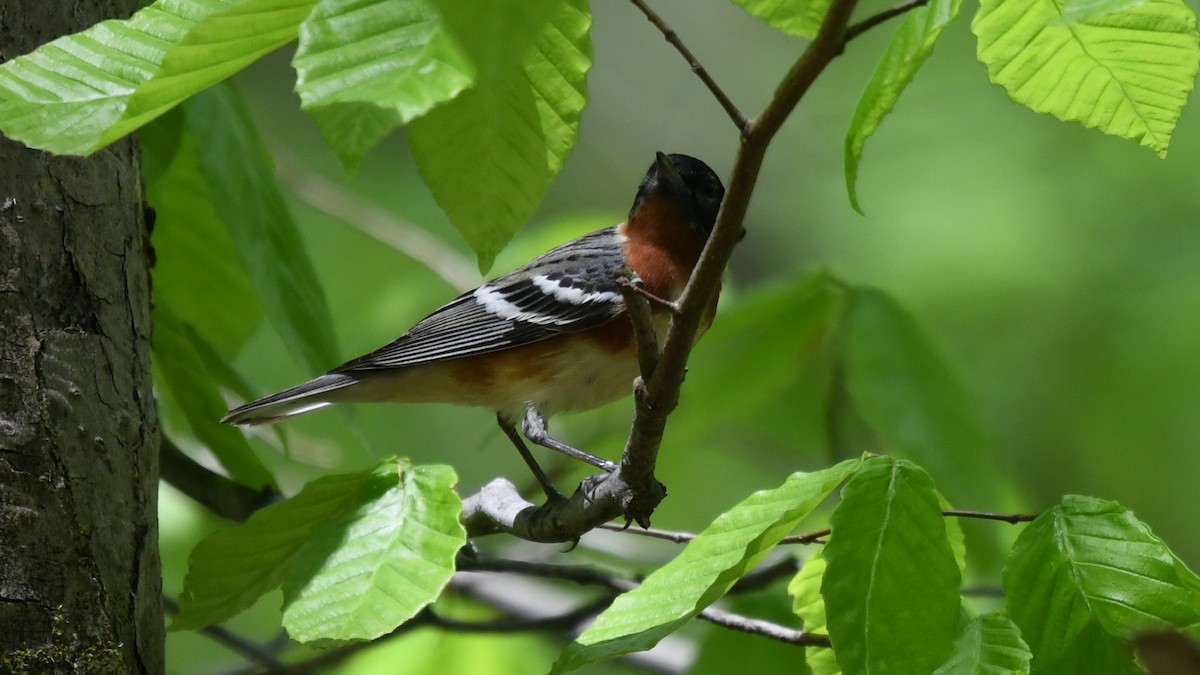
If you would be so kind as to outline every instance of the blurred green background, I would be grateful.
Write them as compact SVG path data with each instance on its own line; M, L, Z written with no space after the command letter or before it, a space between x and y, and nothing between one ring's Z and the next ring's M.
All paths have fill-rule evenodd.
M1193 535L1200 461L1200 284L1200 107L1186 109L1165 161L1148 149L1014 106L975 59L968 4L865 151L858 185L865 216L850 209L843 184L842 143L854 104L895 26L887 23L855 42L820 79L772 145L747 218L748 235L733 259L723 311L822 266L845 280L877 286L898 299L919 320L965 384L992 446L1002 502L955 504L966 509L1041 511L1069 492L1115 499L1136 512L1194 568L1200 566L1200 542ZM566 238L622 220L655 150L695 154L726 177L737 147L737 134L718 105L654 28L629 3L593 2L595 59L580 141L531 224L502 255L492 273L505 271ZM525 470L487 412L435 406L358 407L350 416L327 411L290 423L291 457L258 445L289 493L314 474L361 467L377 456L394 455L455 465L464 495L499 474L525 482ZM658 475L671 491L655 519L657 527L696 530L754 490L779 484L790 471L825 467L831 459L803 427L812 411L771 410L768 429L709 419L698 433L688 420L690 391L685 383L682 404L668 429ZM457 292L423 266L293 197L292 206L325 287L343 357L357 356L394 338ZM270 56L235 78L283 167L324 176L474 260L420 181L401 133L388 138L348 180L297 105L288 52ZM744 111L756 112L802 48L725 1L659 0L655 5ZM558 648L539 637L462 637L422 631L345 666L345 672L545 672ZM627 555L646 568L674 553L674 546L598 532L575 552L495 541L483 545L521 556L628 567ZM190 546L221 524L164 486L162 535L166 593L178 594ZM552 421L557 435L601 455L618 456L631 414L627 400L602 410ZM238 363L264 394L315 375L291 361L266 325ZM700 625L669 648L686 663L703 646L700 670L718 672L727 649L780 650L760 639L728 635ZM240 659L196 634L171 634L168 651L171 673L226 672ZM277 594L230 624L254 638L270 640L277 630ZM723 358L701 341L691 365L694 373ZM559 482L570 485L584 470L570 465ZM786 598L756 611L787 612ZM888 5L868 1L860 16Z

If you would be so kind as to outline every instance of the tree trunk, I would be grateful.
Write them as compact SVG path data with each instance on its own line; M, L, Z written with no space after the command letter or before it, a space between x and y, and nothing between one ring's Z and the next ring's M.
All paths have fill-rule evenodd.
M149 264L152 254L145 225L137 146L130 140L119 141L88 159L53 157L0 137L0 672L160 673L163 669L163 628L157 530L158 429L151 385ZM0 61L12 58L56 37L135 10L135 0L0 0Z

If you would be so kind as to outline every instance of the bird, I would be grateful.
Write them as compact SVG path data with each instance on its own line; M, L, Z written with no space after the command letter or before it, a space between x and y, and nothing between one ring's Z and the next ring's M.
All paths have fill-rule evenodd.
M618 272L630 274L637 290L649 299L660 346L674 301L680 296L714 226L724 195L724 185L710 166L690 155L658 153L640 183L628 217L620 224L582 235L547 252L515 270L464 293L428 315L395 341L332 369L327 374L232 409L220 421L236 425L256 425L273 423L335 404L354 402L439 402L492 409L499 424L550 498L559 496L517 432L517 424L529 441L612 472L615 464L557 440L549 434L546 418L555 413L588 410L629 395L639 371L633 323L617 283ZM719 288L702 319L702 331L708 327L715 313Z

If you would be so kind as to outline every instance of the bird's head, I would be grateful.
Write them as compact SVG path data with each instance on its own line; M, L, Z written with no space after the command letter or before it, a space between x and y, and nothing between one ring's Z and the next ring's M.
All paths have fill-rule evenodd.
M657 152L655 163L650 167L641 183L630 214L632 221L641 208L649 205L653 208L674 207L679 217L705 240L711 234L724 194L724 187L719 177L706 163L686 155Z

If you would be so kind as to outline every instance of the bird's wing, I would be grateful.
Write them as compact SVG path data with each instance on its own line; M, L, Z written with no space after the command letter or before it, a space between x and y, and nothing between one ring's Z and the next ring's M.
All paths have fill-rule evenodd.
M498 278L460 296L419 322L405 335L378 350L343 364L331 372L349 372L396 368L498 351L597 326L617 316L625 307L613 273L625 263L621 247L623 236L611 227L583 236L554 249L507 275Z

